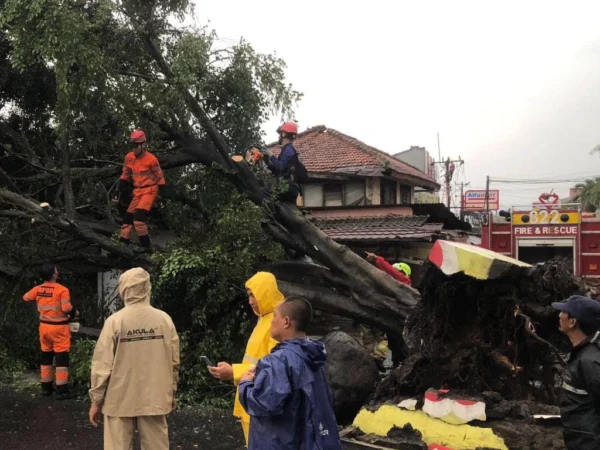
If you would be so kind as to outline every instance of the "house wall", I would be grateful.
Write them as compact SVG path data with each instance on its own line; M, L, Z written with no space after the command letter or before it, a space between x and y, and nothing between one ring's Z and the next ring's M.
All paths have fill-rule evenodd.
M410 149L395 155L394 157L422 171L423 172L427 173L426 163L427 158L426 155L427 153L424 147L413 146Z
M404 151L394 155L395 158L408 164L418 169L427 174L436 180L438 179L436 166L431 164L435 161L434 160L426 149L425 147L412 146L409 150Z
M324 184L337 183L343 186L343 190L342 195L344 199L344 204L335 206L349 206L360 199L360 195L356 193L361 190L360 185L361 183L364 189L365 205L382 205L381 192L381 178L371 178L357 179L342 181L330 180L305 184L303 187L304 197L299 196L297 203L298 206L307 207L315 207L334 206L334 205L324 205ZM415 187L396 182L396 204L410 204L414 203L415 195ZM402 195L403 191L402 187L410 187L410 194L407 202L402 202Z

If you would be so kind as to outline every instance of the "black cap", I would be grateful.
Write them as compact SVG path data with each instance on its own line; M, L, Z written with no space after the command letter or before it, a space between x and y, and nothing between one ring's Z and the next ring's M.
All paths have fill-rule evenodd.
M567 313L579 322L592 325L600 325L600 303L588 297L576 295L571 297L565 301L552 303L552 307L557 310Z

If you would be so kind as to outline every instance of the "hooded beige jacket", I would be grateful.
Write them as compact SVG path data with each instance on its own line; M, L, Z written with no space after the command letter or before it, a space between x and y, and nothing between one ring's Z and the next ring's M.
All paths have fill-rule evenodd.
M108 416L117 417L132 417L158 415L166 415L172 411L174 394L176 390L180 362L179 357L179 339L170 316L163 312L150 306L151 287L149 275L144 269L134 268L122 274L119 280L119 293L125 304L124 308L107 319L97 343L92 360L90 397L93 404L103 405L103 413Z

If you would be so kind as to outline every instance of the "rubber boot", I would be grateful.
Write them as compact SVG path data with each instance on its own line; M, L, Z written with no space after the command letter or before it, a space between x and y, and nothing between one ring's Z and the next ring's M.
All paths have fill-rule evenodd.
M53 393L53 383L51 382L42 382L41 385L41 395L44 396L51 396Z
M152 251L150 239L149 235L144 235L146 236L139 236L139 240L141 248L142 248L142 252L147 253L152 253Z
M65 400L74 398L75 396L71 389L70 384L66 384L66 385L57 386L56 393L56 399L59 400Z
M130 239L128 239L121 237L119 240L120 242L125 244L126 245L130 245Z

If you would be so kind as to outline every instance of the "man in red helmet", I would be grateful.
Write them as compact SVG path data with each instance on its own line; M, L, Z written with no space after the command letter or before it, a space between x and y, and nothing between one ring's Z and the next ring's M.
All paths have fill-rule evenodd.
M114 199L115 201L119 200L121 193L126 192L129 183L133 183L133 198L124 216L121 228L121 241L126 244L130 244L130 237L133 227L137 234L142 248L150 250L150 240L146 223L151 209L157 197L160 187L165 186L165 180L157 158L147 150L146 137L143 130L135 130L131 135L129 141L133 150L126 155L122 172Z
M292 122L286 122L277 129L279 136L279 143L282 147L279 156L275 156L268 148L263 149L263 153L269 158L266 161L269 168L278 179L281 192L278 196L279 200L291 203L296 204L297 198L301 191L300 184L308 178L307 170L300 160L297 152L293 145L293 141L297 137L298 131L298 126Z

